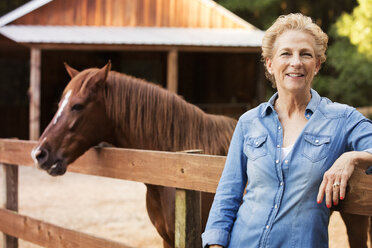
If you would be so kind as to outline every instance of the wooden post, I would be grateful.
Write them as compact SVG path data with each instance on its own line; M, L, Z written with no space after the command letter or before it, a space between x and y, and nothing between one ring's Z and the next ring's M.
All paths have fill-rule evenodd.
M6 198L5 203L5 207L6 209L18 212L18 166L11 165L7 164L3 164L4 172L5 176L4 181L4 187L2 187L2 193L5 197ZM3 235L3 246L1 247L8 248L17 248L18 246L18 239L14 237L7 235Z
M29 105L29 140L38 140L40 133L40 96L41 66L41 50L36 48L31 48L30 69L30 79L29 96L30 100Z
M167 63L167 89L172 92L177 93L178 89L178 51L175 49L172 50L168 52Z
M176 218L175 229L175 248L201 247L201 193L198 191L186 190L180 189L176 189L176 207L175 214Z
M197 191L181 189L176 189L175 204L175 248L201 247L202 243L201 242L201 192ZM191 153L202 153L202 150L190 150L182 152Z

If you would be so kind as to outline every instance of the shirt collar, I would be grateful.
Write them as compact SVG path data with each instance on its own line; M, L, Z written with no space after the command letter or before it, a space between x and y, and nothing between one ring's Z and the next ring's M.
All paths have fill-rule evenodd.
M315 90L311 89L311 99L306 108L305 113L307 119L309 119L313 113L314 113L318 106L321 100L321 98L320 96ZM269 114L270 112L275 111L274 106L275 100L276 100L278 96L278 92L276 92L269 100L264 106L261 113L261 117L263 117Z

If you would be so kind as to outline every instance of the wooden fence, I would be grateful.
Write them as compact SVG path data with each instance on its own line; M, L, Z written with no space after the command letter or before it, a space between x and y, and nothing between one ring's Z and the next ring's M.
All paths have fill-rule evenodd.
M225 161L225 157L217 156L164 152L110 148L101 148L97 147L89 150L69 167L69 171L92 175L128 180L177 188L176 195L176 236L175 247L201 247L200 235L201 231L200 218L200 191L209 192L215 192ZM123 244L107 240L64 228L18 214L18 169L17 165L29 166L34 164L29 154L37 142L4 139L0 139L0 163L4 164L6 175L6 186L1 188L1 194L6 195L6 208L0 208L0 232L7 234L3 248L10 248L17 247L18 238L46 247L113 247L129 247ZM351 213L372 216L372 183L371 176L367 176L362 170L357 169L349 182L349 191L345 200L341 203L339 210Z

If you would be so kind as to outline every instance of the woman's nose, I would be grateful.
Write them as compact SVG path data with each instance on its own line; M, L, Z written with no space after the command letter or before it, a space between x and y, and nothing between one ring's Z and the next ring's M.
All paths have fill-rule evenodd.
M294 67L297 67L301 65L301 61L299 56L297 55L293 55L290 61L290 65Z

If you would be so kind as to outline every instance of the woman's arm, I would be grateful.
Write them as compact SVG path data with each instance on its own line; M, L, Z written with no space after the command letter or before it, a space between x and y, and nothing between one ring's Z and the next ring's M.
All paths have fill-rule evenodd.
M325 194L327 207L329 208L333 205L338 205L339 199L343 200L345 197L347 183L353 172L355 167L365 170L372 165L372 154L368 152L364 151L351 151L342 154L334 163L328 171L324 174L322 182L320 186L317 198L317 202L321 203Z
M328 171L324 174L322 182L320 186L317 199L318 203L321 203L325 194L327 207L331 207L333 202L334 206L338 204L340 198L342 201L345 197L347 183L356 166L362 169L370 171L372 163L372 121L366 118L359 112L350 107L350 111L344 124L344 135L346 143L346 149L349 151L342 154L334 163Z
M243 151L244 145L244 133L241 121L239 121L235 130L231 141L227 158L216 192L213 203L211 208L206 226L205 231L202 235L202 239L203 247L206 247L214 245L227 246L230 239L230 233L238 210L240 206L243 194L247 181L246 167L247 159Z

